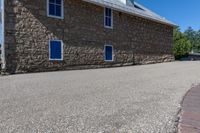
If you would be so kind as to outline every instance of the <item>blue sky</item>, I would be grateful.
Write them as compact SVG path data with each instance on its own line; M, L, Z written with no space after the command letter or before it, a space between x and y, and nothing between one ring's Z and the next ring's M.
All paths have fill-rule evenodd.
M198 30L200 29L200 0L136 0L136 2L137 2L152 10L153 11L169 20L180 26L181 30L184 31L187 27L191 26L193 29Z

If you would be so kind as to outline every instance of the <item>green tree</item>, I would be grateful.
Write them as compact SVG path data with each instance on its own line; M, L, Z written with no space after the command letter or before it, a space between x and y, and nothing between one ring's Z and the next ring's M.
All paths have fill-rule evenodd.
M192 45L192 48L194 52L199 52L200 50L200 31L196 31L191 28L193 27L188 27L188 29L186 29L184 33L186 36L190 41Z
M173 36L173 52L175 56L176 59L180 59L182 57L187 56L192 49L192 45L191 43L185 34L182 33L179 28L175 28L177 29L174 29Z
M195 45L197 40L196 39L196 31L194 31L192 27L188 27L185 31L184 33L186 36L190 41L192 45Z
M196 31L196 37L195 35L196 41L196 43L194 47L195 47L196 51L194 52L200 52L200 30Z

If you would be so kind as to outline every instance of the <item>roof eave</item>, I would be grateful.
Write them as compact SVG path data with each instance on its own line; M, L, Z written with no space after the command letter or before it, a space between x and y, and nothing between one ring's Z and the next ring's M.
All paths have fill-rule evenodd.
M117 8L113 7L111 3L109 4L104 4L96 2L89 0L83 0L83 1L97 5L103 7L108 7L114 10L119 11L124 13L133 15L139 17L153 21L159 23L174 27L175 28L179 26L175 24L169 22L169 23L159 20L149 17L134 13L130 12Z

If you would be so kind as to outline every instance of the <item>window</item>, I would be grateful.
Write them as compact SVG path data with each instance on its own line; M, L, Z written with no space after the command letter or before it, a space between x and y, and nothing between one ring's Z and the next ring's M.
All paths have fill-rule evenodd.
M107 61L113 61L113 46L111 45L105 45L104 48L104 60Z
M47 8L48 6L47 10L48 14L49 17L53 17L63 19L63 13L64 15L63 10L63 0L47 0Z
M60 40L51 40L49 44L49 57L50 55L49 59L52 60L63 60L63 42Z
M113 14L112 9L108 8L105 8L104 15L104 26L107 28L113 28Z

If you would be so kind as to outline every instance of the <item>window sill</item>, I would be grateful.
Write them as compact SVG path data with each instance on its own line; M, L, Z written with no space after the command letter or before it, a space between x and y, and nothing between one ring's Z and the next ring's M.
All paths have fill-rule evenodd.
M63 16L59 17L61 16L48 15L47 16L47 17L52 18L64 20L64 17Z
M49 59L49 61L63 61L63 59Z
M114 60L103 60L106 62L114 62Z
M113 29L113 26L109 27L111 26L105 26L104 24L104 28L109 29Z

